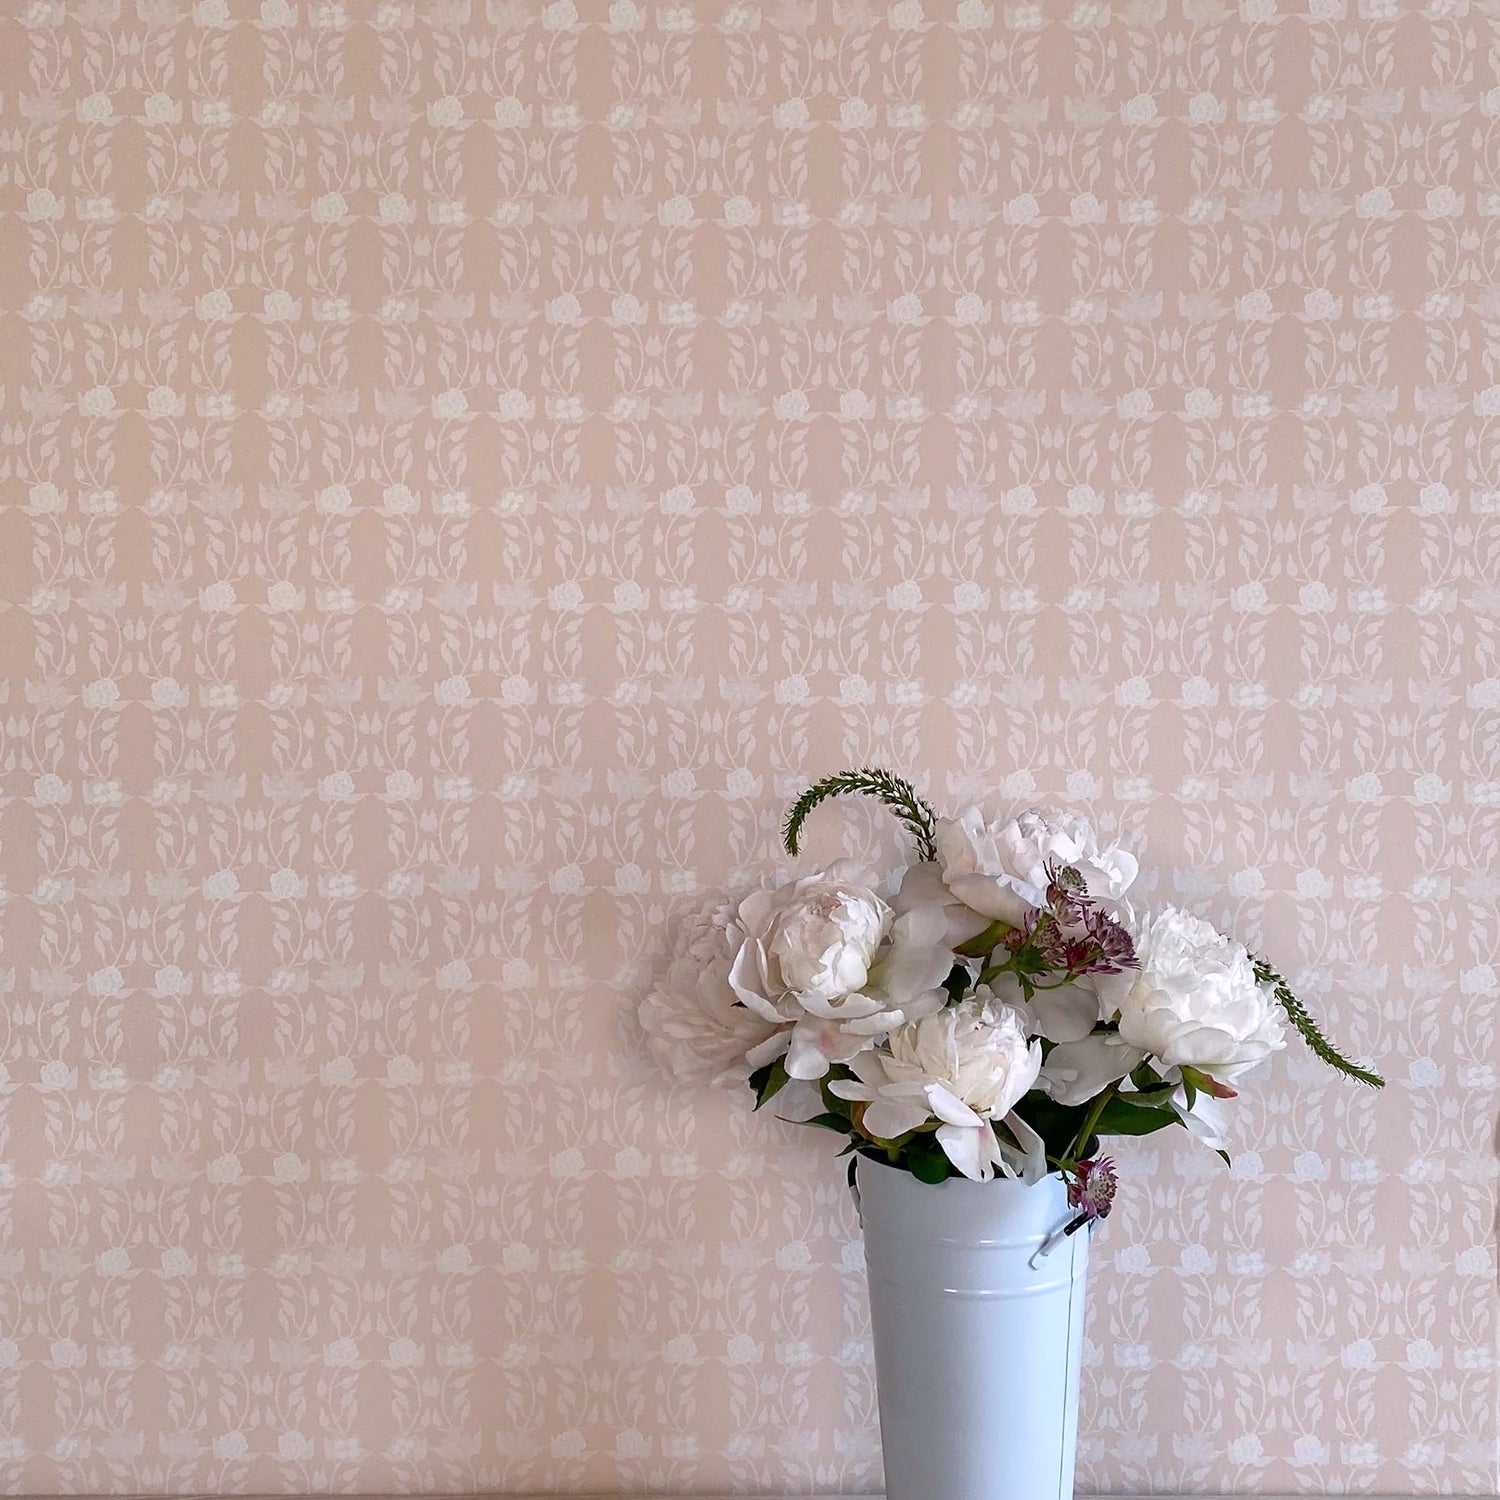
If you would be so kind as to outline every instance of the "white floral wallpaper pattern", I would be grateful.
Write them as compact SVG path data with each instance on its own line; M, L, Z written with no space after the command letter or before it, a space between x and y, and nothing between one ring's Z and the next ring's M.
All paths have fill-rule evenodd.
M1162 892L1264 942L1352 1049L1391 1072L1386 1096L1355 1090L1291 1053L1245 1103L1234 1171L1171 1139L1120 1150L1125 1202L1097 1247L1082 1475L1097 1490L1488 1492L1497 1487L1495 1193L1500 742L1500 17L1479 0L1044 0L636 0L15 0L3 8L0 648L0 1487L14 1491L878 1490L880 1478L859 1244L840 1174L820 1139L663 1086L639 1061L629 1016L674 910L770 866L781 804L805 777L874 758L921 775L934 800L1066 798L1140 843ZM814 842L874 846L888 831L827 813Z

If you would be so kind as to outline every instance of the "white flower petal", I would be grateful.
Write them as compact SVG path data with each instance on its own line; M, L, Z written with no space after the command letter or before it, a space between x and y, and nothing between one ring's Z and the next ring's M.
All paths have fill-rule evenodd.
M932 1115L947 1125L975 1128L984 1123L978 1114L942 1084L933 1083L927 1086L926 1097Z
M853 1079L835 1079L827 1085L829 1092L836 1097L853 1102L867 1102L876 1098L876 1091L872 1085Z
M1201 1091L1197 1093L1191 1110L1186 1107L1186 1090L1179 1088L1171 1098L1171 1106L1188 1131L1210 1148L1216 1150L1226 1150L1229 1142L1226 1128L1230 1113L1227 1102Z
M949 997L943 989L932 989L909 999L898 1009L882 1010L867 1017L843 1022L845 1028L852 1033L863 1035L882 1035L899 1027L938 1013L948 1005Z
M1002 1138L998 1140L1002 1166L1009 1175L1020 1177L1029 1185L1033 1185L1049 1173L1043 1138L1016 1113L1012 1112L1005 1117L1004 1124L1015 1138L1016 1146L1012 1146Z
M923 907L941 909L945 927L937 939L950 951L977 935L989 921L957 898L944 882L941 865L936 862L921 862L908 868L893 904L898 916Z
M935 861L922 861L909 866L905 872L892 908L900 915L921 907L941 907L951 898L943 879L941 866Z
M900 1006L912 997L940 986L948 976L956 961L952 949L942 940L948 923L937 908L925 908L897 919L887 953L874 967L870 977L872 991L879 994L890 1007Z
M775 1032L764 1041L751 1048L745 1055L745 1061L752 1071L785 1055L790 1044L792 1027L783 1027Z
M808 1122L826 1111L826 1107L817 1084L808 1081L790 1080L774 1097L772 1104L776 1118L791 1123Z
M1088 1102L1113 1083L1126 1075L1144 1059L1144 1053L1121 1043L1112 1033L1098 1033L1080 1040L1057 1045L1048 1054L1040 1076L1041 1087L1060 1105L1079 1105Z
M936 1133L936 1139L954 1167L971 1180L986 1181L992 1178L1000 1158L994 1131L991 1125L984 1123L977 1128L948 1125L941 1126Z
M1034 992L1030 1003L1042 1036L1053 1042L1077 1041L1089 1035L1100 1020L1098 996L1092 989L1079 984L1069 984L1058 988Z
M789 1020L766 995L764 951L759 941L753 938L745 940L735 956L728 975L728 981L737 999L745 1006L765 1019L775 1022Z
M861 1125L868 1134L881 1140L892 1140L922 1126L929 1117L924 1102L913 1103L896 1099L880 1098L868 1105L862 1118Z
M950 890L967 906L985 918L1003 921L1011 925L1019 925L1033 906L1010 884L986 875L975 874L955 877L949 880Z
M944 879L957 898L977 912L1012 923L1020 922L1028 909L1043 905L1051 865L1073 865L1084 877L1091 893L1102 899L1117 900L1134 880L1139 869L1133 857L1116 845L1101 849L1092 826L1076 813L1031 809L1007 821L988 823L977 809L969 808L956 819L939 820L936 842Z
M855 993L845 993L835 1000L826 1000L813 994L805 994L798 998L805 1013L820 1019L840 1021L857 1021L879 1014L886 1008L882 1000L872 995ZM885 1026L875 1028L879 1030L890 1029Z
M825 1076L831 1063L847 1063L860 1052L873 1045L873 1039L852 1034L836 1023L805 1018L793 1026L785 1065L790 1079L817 1080Z
M944 947L948 921L940 904L913 907L898 915L893 926L893 938L898 945L927 949Z
M1078 860L1077 867L1084 878L1090 895L1100 901L1117 901L1134 882L1139 872L1139 865L1135 856L1115 845L1093 857Z

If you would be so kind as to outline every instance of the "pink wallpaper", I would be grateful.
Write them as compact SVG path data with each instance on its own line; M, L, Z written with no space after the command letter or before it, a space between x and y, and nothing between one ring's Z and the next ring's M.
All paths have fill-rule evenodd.
M859 1241L824 1140L746 1115L743 1099L669 1092L641 1063L629 1017L670 918L701 890L769 868L782 801L807 777L873 758L919 775L935 800L1065 798L1139 843L1158 889L1269 948L1351 1048L1392 1075L1378 1098L1289 1053L1242 1110L1236 1168L1163 1137L1120 1152L1125 1201L1097 1248L1082 1473L1099 1490L1479 1492L1496 1488L1495 1069L1500 880L1500 26L1473 0L1044 0L549 0L15 0L3 7L0 641L0 1485L6 1490L877 1490L880 1480ZM820 850L892 839L874 820L826 814Z

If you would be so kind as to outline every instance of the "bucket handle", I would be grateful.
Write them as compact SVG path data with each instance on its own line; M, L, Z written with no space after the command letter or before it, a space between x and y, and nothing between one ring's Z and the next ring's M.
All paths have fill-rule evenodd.
M1057 1226L1043 1241L1030 1258L1028 1264L1032 1270L1039 1269L1039 1262L1053 1253L1064 1240L1081 1228L1086 1228L1091 1236L1098 1219L1087 1214L1079 1214Z

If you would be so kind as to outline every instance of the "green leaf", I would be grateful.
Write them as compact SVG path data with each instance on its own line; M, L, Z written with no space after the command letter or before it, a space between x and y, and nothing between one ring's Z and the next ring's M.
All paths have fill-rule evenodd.
M818 1083L819 1094L827 1112L838 1116L848 1124L852 1121L853 1112L856 1106L856 1101L846 1100L833 1093L831 1087L832 1083L854 1077L850 1069L835 1063Z
M1086 1106L1061 1106L1041 1092L1033 1091L1022 1100L1017 1110L1021 1118L1041 1136L1048 1155L1057 1159L1066 1153L1087 1115Z
M850 1129L849 1119L844 1115L828 1112L816 1116L806 1120L794 1120L784 1122L828 1129L846 1135Z
M918 795L909 781L881 768L867 767L823 778L804 791L789 810L783 828L783 842L790 856L797 856L802 827L810 813L825 801L842 796L856 795L874 798L884 804L907 829L915 843L919 857L924 861L936 860L936 815L928 803Z
M785 1086L789 1079L783 1059L778 1059L758 1069L750 1074L749 1083L756 1096L755 1110L759 1110Z
M1116 1097L1121 1103L1136 1108L1159 1108L1167 1104L1174 1092L1172 1085L1162 1085L1150 1089L1130 1092L1120 1092Z
M950 1164L946 1156L930 1137L919 1137L907 1148L906 1163L912 1174L924 1183L935 1184L946 1181L950 1174ZM917 1140L933 1143L918 1148Z
M1180 1122L1177 1113L1170 1108L1134 1106L1126 1103L1117 1096L1104 1106L1095 1124L1093 1134L1138 1136L1149 1134ZM1086 1141L1081 1148L1088 1149Z
M1142 1062L1129 1075L1132 1084L1137 1091L1146 1092L1164 1085L1165 1081L1161 1078L1151 1066L1149 1062Z
M1293 992L1285 979L1266 959L1252 956L1256 976L1262 983L1269 984L1291 1023L1315 1055L1342 1074L1377 1088L1383 1088L1386 1082L1381 1075L1356 1064L1346 1057L1329 1041Z

